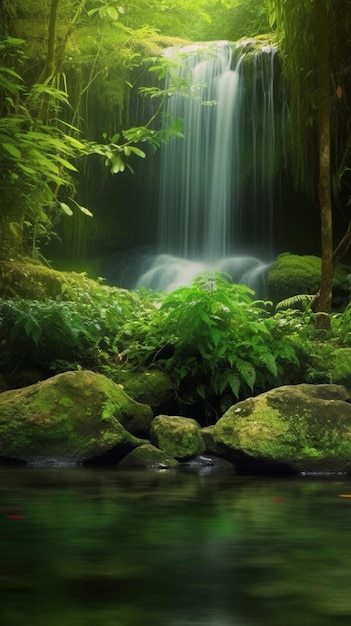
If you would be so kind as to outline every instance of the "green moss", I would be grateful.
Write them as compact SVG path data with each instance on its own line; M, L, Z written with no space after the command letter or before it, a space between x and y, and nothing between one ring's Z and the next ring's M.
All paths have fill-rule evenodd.
M253 400L240 402L229 410L217 423L213 429L215 441L233 452L243 452L251 457L274 461L290 465L296 469L338 470L351 466L351 411L348 403L340 399L335 385L335 399L324 390L330 385L323 385L320 394L314 393L318 386L299 385L291 388L285 387L278 388Z
M176 459L183 459L203 452L205 448L202 438L199 424L193 419L172 416L160 415L153 420L150 431L151 440L156 446Z
M123 466L148 467L156 467L161 465L164 467L175 467L179 464L177 460L168 454L152 445L148 443L140 446L127 455L123 460L120 465Z
M269 292L269 296L273 301L278 302L297 294L315 294L319 289L321 270L321 258L311 255L305 255L301 256L288 253L284 253L278 256L270 268L267 275L267 283ZM334 273L333 286L334 290L338 292L342 291L346 292L346 277L349 271L346 266L338 265Z
M62 406L66 407L70 407L74 406L74 401L70 398L66 396L65 396L61 398L60 397L59 404Z
M30 387L14 391L8 391L0 394L0 456L28 459L53 456L59 458L76 460L97 456L111 447L128 444L132 447L140 445L141 441L128 432L117 418L120 414L126 424L129 418L133 425L137 419L151 422L152 413L148 406L139 405L131 399L116 385L101 375L86 371L64 373ZM104 406L109 403L110 411L108 416L104 415Z

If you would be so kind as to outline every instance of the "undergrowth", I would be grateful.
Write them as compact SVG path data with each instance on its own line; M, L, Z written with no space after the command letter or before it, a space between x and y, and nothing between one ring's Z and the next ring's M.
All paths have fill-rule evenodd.
M191 286L180 288L170 293L136 292L102 287L98 290L76 292L74 300L66 301L58 299L44 303L32 300L6 299L0 300L0 370L9 387L14 386L17 372L27 363L42 370L45 376L72 369L90 369L101 372L118 382L129 373L158 367L168 373L182 403L187 406L196 404L202 410L216 416L234 402L282 384L292 384L305 381L316 382L329 382L329 369L334 347L349 345L351 333L351 307L332 317L332 331L327 335L316 329L316 315L310 309L273 312L271 303L255 299L255 293L246 286L231 284L223 274L206 272L197 276Z

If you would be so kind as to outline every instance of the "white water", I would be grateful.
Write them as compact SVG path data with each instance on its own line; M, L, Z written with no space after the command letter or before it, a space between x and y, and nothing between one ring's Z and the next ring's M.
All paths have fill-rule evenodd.
M226 42L215 42L207 45L192 45L185 48L170 48L164 53L174 62L169 79L170 85L175 77L188 85L169 98L168 113L183 120L184 138L172 138L170 143L161 147L158 241L158 253L146 259L146 268L137 281L137 286L171 290L181 285L188 284L199 271L216 270L229 272L234 282L244 283L261 292L265 273L273 253L273 216L274 202L273 183L275 160L274 48L267 48L254 53L253 63L244 64L245 44L235 45ZM264 252L264 261L257 258L256 248Z

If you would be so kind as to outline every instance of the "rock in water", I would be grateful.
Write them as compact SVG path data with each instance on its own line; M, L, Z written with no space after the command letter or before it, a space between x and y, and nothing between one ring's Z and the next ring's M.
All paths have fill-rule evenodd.
M107 454L118 458L139 445L142 441L133 435L147 432L153 417L150 407L138 403L130 398L114 383L103 375L88 371L72 371L56 375L49 379L21 389L7 391L0 394L0 456L3 460L12 459L38 464L45 463L83 463Z
M260 471L265 468L279 471L284 468L293 472L349 472L351 468L351 407L349 394L344 386L329 384L317 385L301 384L290 386L283 386L238 403L228 410L213 428L212 434L215 442L224 447L238 469Z

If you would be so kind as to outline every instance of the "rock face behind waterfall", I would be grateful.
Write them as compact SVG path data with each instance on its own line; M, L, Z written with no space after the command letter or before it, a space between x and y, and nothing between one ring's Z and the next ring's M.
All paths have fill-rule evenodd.
M274 389L255 398L250 398L231 407L211 430L215 443L223 448L232 461L245 470L255 471L282 469L299 472L349 472L351 468L351 410L350 397L345 387L331 384L319 385L300 384L295 386L285 386Z
M131 432L141 434L149 429L153 415L150 407L138 403L130 398L115 384L102 375L87 371L65 372L42 382L17 390L8 391L0 394L0 459L14 459L30 463L82 463L103 455L112 454L117 459L142 443Z

